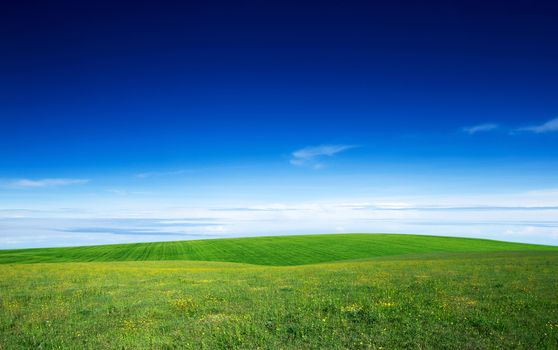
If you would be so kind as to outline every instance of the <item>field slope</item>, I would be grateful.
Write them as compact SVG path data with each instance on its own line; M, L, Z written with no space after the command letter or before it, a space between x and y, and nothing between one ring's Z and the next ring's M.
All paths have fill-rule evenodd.
M188 261L147 261L26 264L0 265L0 349L224 349L503 349L558 349L558 251L501 251L484 253L423 254L309 265L276 267L233 263Z
M558 251L558 247L515 243L478 239L415 235L379 234L327 234L325 235L309 235L262 237L146 243L54 248L0 250L0 264L15 263L72 262L148 261L169 260L218 261L278 266L301 265L344 260L426 253L463 253L480 252L550 250Z
M558 349L558 247L447 237L381 234L343 234L246 238L0 251L0 331L0 350L9 349L283 349L289 350L332 349Z

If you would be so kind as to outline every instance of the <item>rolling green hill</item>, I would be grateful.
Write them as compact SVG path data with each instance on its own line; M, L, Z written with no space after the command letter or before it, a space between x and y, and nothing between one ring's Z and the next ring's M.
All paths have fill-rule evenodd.
M245 238L0 251L0 320L0 350L9 349L279 349L556 349L558 344L558 302L555 295L558 282L558 247L512 243L477 239L387 234L333 234L317 235Z
M0 250L0 263L82 262L178 260L215 261L281 266L310 264L342 260L424 253L486 252L497 251L554 250L558 251L558 247L515 243L478 239L414 235L382 234L328 234L326 235L306 235L200 240L167 242L107 245L78 247Z
M149 261L28 264L0 265L0 349L279 349L556 349L558 344L558 301L555 294L558 281L558 251L501 251L489 252L408 255L297 266L267 266L217 262L189 261Z

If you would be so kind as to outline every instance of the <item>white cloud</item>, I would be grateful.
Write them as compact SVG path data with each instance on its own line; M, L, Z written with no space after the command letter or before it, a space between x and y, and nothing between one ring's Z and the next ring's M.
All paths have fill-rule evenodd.
M358 146L352 145L344 145L325 145L306 147L298 150L292 153L292 157L290 160L290 164L298 166L310 166L316 169L322 168L323 164L319 160L325 157L330 157L341 152L357 147Z
M138 173L134 175L137 178L143 179L162 176L171 176L189 174L213 172L219 172L242 168L245 168L245 166L217 166L213 167L186 168L173 170L149 171Z
M472 135L481 132L486 132L493 131L499 128L499 124L489 123L483 123L485 124L481 124L469 127L465 127L461 130L466 133Z
M517 129L519 131L524 131L536 133L558 132L558 118L554 118L554 119L548 121L542 124L538 125L534 125Z
M107 192L117 195L122 196L127 196L131 193L128 190L124 189L115 188L113 189L108 189Z
M193 170L191 169L178 169L180 170L166 171L155 171L140 173L136 174L135 177L140 178L148 178L156 176L162 176L179 175L193 172Z
M89 182L89 179L81 179L59 178L50 178L48 179L40 179L36 180L26 179L20 179L9 182L8 184L10 187L23 188L37 188L52 187L72 185L84 184Z
M387 232L437 234L448 236L470 236L558 245L558 205L557 188L543 188L524 192L438 195L396 195L335 198L287 202L257 202L247 199L235 198L230 202L212 201L201 203L196 199L180 198L175 203L173 198L156 201L123 200L125 197L85 201L78 197L75 202L58 203L67 206L81 205L81 209L54 209L48 204L34 203L24 206L0 208L0 229L5 235L0 235L0 248L65 245L74 245L204 238L202 235L227 237L261 235L327 233L335 231L356 232ZM111 228L111 233L104 232L81 234L66 231L78 227ZM147 235L157 231L188 236ZM136 234L122 231L129 228L140 230ZM42 241L37 236L45 237Z

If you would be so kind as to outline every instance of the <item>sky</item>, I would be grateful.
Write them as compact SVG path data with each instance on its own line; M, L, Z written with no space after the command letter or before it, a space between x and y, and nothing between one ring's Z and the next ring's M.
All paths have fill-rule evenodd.
M303 233L388 232L461 236L558 245L558 46L557 3L541 1L283 1L216 1L4 2L0 10L0 249Z

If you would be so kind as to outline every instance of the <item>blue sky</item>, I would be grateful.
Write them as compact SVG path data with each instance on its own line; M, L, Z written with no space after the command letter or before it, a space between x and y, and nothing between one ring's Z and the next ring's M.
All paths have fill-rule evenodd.
M558 91L557 5L543 2L367 2L245 2L234 3L122 2L79 4L74 2L5 4L0 20L2 43L0 74L0 248L85 244L267 234L338 232L393 232L455 235L558 244Z

